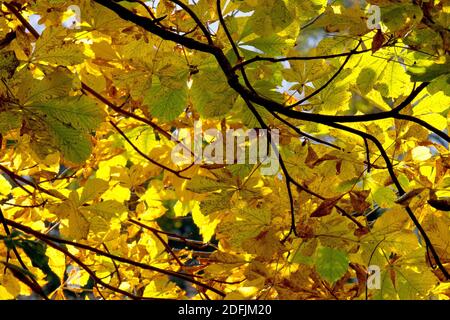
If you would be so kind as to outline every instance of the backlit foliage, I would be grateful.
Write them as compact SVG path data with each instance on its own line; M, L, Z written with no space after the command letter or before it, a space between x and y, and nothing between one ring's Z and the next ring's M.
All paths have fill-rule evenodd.
M450 2L446 0L370 0L366 1L286 0L167 0L153 1L73 0L0 0L0 268L0 299L12 299L32 295L36 298L129 299L161 298L182 299L448 299L450 295L450 156L448 151L450 98ZM196 120L202 120L204 129L279 129L280 169L275 176L260 175L260 164L173 164L170 153L185 134L193 133ZM380 288L366 288L367 270L370 265L380 266ZM367 24L372 4L380 8L380 29L370 29ZM204 145L212 142L205 136Z

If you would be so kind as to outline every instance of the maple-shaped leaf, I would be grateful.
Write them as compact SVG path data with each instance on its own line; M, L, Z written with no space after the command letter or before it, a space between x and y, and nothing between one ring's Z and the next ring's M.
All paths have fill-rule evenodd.
M354 210L359 213L362 213L370 207L370 202L369 204L366 200L370 193L370 191L366 190L362 190L364 191L352 191L349 193L351 202L352 205Z
M381 268L381 272L380 276L381 282L381 288L378 290L373 290L374 299L379 299L388 300L394 299L409 300L426 299L431 289L436 283L436 278L423 261L422 257L424 253L424 249L420 248L404 256L392 257L391 261L387 261Z
M14 73L16 69L19 65L20 63L17 58L14 52L15 51L9 51L1 50L0 53L0 79L11 78Z
M62 0L20 1L3 1L0 19L0 198L2 221L11 234L0 233L0 254L10 260L1 262L6 272L0 272L0 299L31 299L43 288L49 299L63 300L72 297L107 300L159 298L186 299L441 299L448 299L449 225L450 159L448 155L450 96L448 9L444 1L402 1L370 0L363 6L357 1L297 0L197 1L76 1L69 6ZM215 160L217 137L212 128L223 134L254 129L263 140L270 131L279 156L280 171L266 176L260 169L267 146L239 141L246 153L259 152L258 164ZM205 129L201 139L204 162L181 167L171 156L181 140L189 150L188 136L201 127ZM18 265L14 247L23 258ZM182 159L192 160L189 151Z
M332 248L328 247L319 247L317 251L317 256L315 262L315 266L317 271L323 278L331 283L333 283L341 278L346 272L349 264L349 260L346 252Z
M193 83L191 89L191 96L193 107L205 118L222 116L228 113L233 106L238 96L237 93L228 86L227 79L222 75L217 73L215 68L207 66L204 67L200 66L198 74L193 75Z

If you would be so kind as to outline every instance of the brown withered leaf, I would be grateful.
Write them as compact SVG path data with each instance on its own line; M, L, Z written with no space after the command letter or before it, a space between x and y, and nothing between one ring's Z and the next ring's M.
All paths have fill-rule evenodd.
M369 194L370 194L370 190L364 190L362 191L351 191L350 194L350 199L354 210L358 213L362 213L370 207L370 205L366 200Z
M305 164L310 168L312 169L315 165L315 164L318 159L318 157L316 153L311 146L308 146L308 151L307 156L305 160Z
M310 216L311 217L322 217L331 214L333 208L337 203L340 199L342 197L336 197L334 198L328 199L322 202L316 210L314 210Z
M313 165L316 166L320 164L325 161L334 160L338 160L338 158L336 156L328 154L325 155L319 159L315 161Z
M355 297L356 297L363 293L366 287L367 277L367 272L366 268L358 264L354 263L350 263L350 267L355 271L357 279L358 280L355 286L355 292L356 290Z
M374 53L380 49L383 46L384 42L384 36L380 28L378 30L373 39L372 44L372 53Z
M367 234L371 231L370 230L368 227L361 227L363 228L359 228L354 231L354 235L358 237L362 237L362 236Z

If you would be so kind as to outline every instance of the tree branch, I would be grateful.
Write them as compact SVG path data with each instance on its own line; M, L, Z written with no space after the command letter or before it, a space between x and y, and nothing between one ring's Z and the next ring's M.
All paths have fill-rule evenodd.
M19 187L24 187L19 183L23 183L32 187L37 190L54 198L61 199L59 200L64 200L66 199L62 194L58 193L51 192L42 187L37 184L33 183L17 174L0 164L0 170L1 170L17 183ZM30 190L24 189L26 192L30 194Z
M239 79L227 58L221 49L215 46L203 43L190 38L186 38L180 35L162 29L152 23L150 19L136 15L130 11L114 2L106 0L93 0L96 2L112 10L122 18L133 23L158 36L163 39L172 41L194 50L212 54L215 58L226 77L231 88L241 95L242 98L265 108L292 118L301 120L321 123L350 122L357 122L379 120L390 118L399 118L395 109L390 111L373 114L344 116L323 115L291 110L279 103L261 96L251 88L244 87L239 81ZM401 105L406 105L405 101L412 100L429 84L425 82L416 89ZM426 127L442 137L447 141L450 141L449 137L432 126L428 125ZM350 52L353 54L359 53L357 52Z
M25 270L31 273L30 271L23 261L18 251L13 239L11 239L10 244L11 242L12 249L21 267ZM35 278L31 276L27 276L33 284L32 289L35 287L38 288L37 293L42 296L45 300L49 300L47 296L44 291ZM5 217L1 208L0 209L0 222L2 225L7 236L11 238L11 233L7 224L6 221Z
M162 274L175 277L192 283L216 293L224 298L225 294L219 290L212 287L194 279L187 275L177 272L163 269L138 262L118 256L102 251L98 249L85 244L73 242L74 241L67 240L44 234L14 221L13 220L5 219L6 224L33 236L47 243L52 243L54 242L62 244L74 246L74 247L90 251L96 254L113 259L117 261ZM55 248L60 247L53 244Z
M328 55L324 55L304 57L288 57L280 58L266 57L256 56L253 58L244 61L234 66L233 70L239 69L247 65L257 62L262 62L262 61L274 63L284 62L291 61L308 61L313 60L328 59L341 57L345 57L350 55L361 54L372 51L370 49L367 49L359 51L352 52L352 51L344 53Z
M373 136L365 132L340 124L334 123L327 123L326 125L349 132L371 141L376 145L381 154L385 162L390 176L392 180L398 191L398 195L401 196L406 193L399 181L394 171L393 166L387 154L379 140ZM420 234L424 240L426 245L430 250L439 268L446 278L446 279L450 279L450 274L443 265L440 258L430 240L427 234L414 214L409 206L406 206L405 209L407 211L408 215L418 230Z

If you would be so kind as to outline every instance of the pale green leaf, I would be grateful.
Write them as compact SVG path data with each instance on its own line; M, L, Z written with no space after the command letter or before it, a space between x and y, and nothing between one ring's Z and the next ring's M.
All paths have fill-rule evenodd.
M326 247L319 247L317 253L317 255L315 263L316 269L320 276L331 283L333 283L341 278L347 271L349 262L348 257L346 252L332 248Z
M76 97L67 97L49 100L44 103L39 103L33 104L33 107L45 114L46 116L51 117L67 125L69 125L73 128L88 131L95 130L102 121L104 117L104 113L95 102L95 101L85 96L78 96Z

